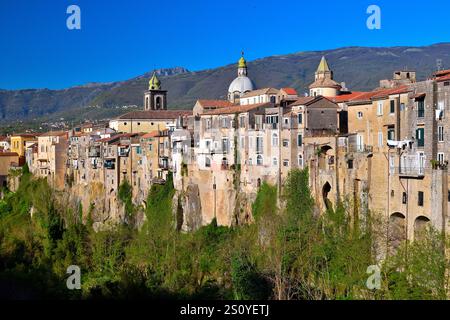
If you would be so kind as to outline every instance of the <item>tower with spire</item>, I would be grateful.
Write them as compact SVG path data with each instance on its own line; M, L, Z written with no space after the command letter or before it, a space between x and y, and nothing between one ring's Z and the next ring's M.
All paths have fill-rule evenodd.
M161 89L161 83L156 74L155 71L149 81L149 86L148 90L144 94L144 110L167 110L167 91Z
M328 63L324 55L323 56L315 73L315 80L309 87L311 96L317 96L334 97L339 95L342 86L333 79L333 71L329 67Z

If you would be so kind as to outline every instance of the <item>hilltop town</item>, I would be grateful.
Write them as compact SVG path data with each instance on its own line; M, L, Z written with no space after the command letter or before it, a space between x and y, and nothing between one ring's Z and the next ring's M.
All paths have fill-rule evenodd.
M444 232L448 229L448 205L450 198L447 164L448 160L450 122L446 110L450 105L450 70L438 70L426 79L417 79L414 70L393 70L393 79L380 79L379 87L367 92L355 92L337 80L325 57L320 60L308 95L299 95L294 88L256 88L243 55L237 63L237 76L224 91L228 100L198 100L191 110L167 110L167 102L171 96L155 73L149 81L148 89L143 94L143 110L128 112L101 125L86 123L66 131L54 131L40 134L18 133L0 138L0 186L13 191L18 187L17 175L11 174L26 165L35 177L45 178L54 189L68 192L72 201L81 205L84 217L90 214L98 231L127 221L127 207L119 200L119 191L124 182L129 185L132 204L145 207L149 189L154 184L163 185L173 181L174 192L173 209L179 231L194 231L214 220L221 226L245 225L253 223L252 207L261 184L267 183L281 189L291 169L309 169L309 186L319 213L332 208L343 200L350 209L355 220L364 220L373 212L390 225L389 239L396 246L405 239L412 240L429 225ZM141 225L146 218L143 214L136 224Z

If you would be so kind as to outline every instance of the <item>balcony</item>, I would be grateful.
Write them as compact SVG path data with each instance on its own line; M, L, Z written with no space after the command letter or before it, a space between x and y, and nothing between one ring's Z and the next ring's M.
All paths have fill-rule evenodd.
M373 146L369 145L357 145L352 147L354 147L355 148L356 146L356 150L353 150L359 153L372 153L373 151Z
M160 159L159 163L158 164L160 169L165 170L169 170L169 164L168 159Z
M400 176L402 177L419 178L424 177L425 173L425 168L423 167L417 166L419 167L413 166L415 167L409 167L403 166L405 167L398 167L394 168L394 172Z
M278 128L278 123L266 123L265 125L265 129L273 130L277 130Z

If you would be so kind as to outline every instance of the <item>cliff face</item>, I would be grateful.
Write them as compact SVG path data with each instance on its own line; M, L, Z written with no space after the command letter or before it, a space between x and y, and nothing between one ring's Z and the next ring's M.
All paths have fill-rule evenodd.
M88 218L92 219L94 230L102 230L117 224L125 222L125 210L124 206L117 198L115 194L108 195L105 191L103 184L96 182L85 185L76 185L69 189L69 202L76 205L81 205L83 217L83 221L87 221Z
M252 204L256 197L256 192L242 190L235 183L235 173L233 170L215 171L204 171L198 170L192 166L185 176L178 176L178 180L175 178L175 185L177 189L177 193L174 200L174 205L179 209L173 214L178 216L179 229L186 231L193 231L205 225L210 224L214 217L219 225L229 226L246 224L252 222Z

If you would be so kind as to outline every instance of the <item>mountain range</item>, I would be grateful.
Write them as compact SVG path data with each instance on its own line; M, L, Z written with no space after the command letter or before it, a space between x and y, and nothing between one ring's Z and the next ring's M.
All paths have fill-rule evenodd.
M372 90L377 87L380 79L390 79L394 71L407 69L416 71L418 79L424 79L437 69L437 61L440 60L443 67L450 68L450 42L421 47L400 46L396 47L348 47L329 50L301 52L267 57L248 62L248 74L258 88L267 87L293 87L301 94L307 91L307 87L313 80L315 71L322 56L326 56L336 81L345 83L350 90ZM92 83L60 90L38 89L16 90L0 90L0 122L23 121L55 121L62 118L72 121L107 119L130 110L142 108L143 93L147 88L149 78L154 71L150 71L142 75L125 81L106 83ZM191 109L197 99L226 99L229 84L237 75L237 63L213 69L192 72L182 67L155 70L161 80L163 89L168 90L168 101L169 109Z

